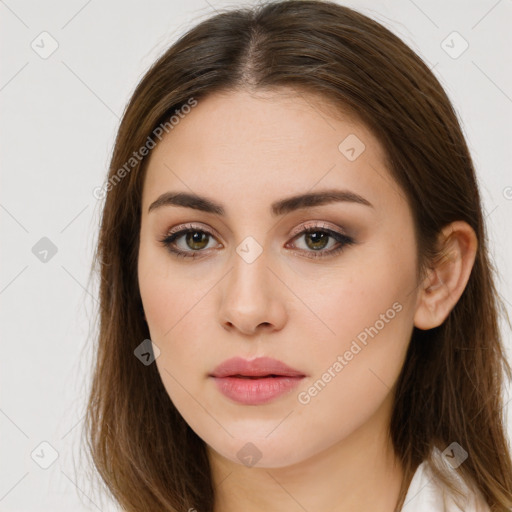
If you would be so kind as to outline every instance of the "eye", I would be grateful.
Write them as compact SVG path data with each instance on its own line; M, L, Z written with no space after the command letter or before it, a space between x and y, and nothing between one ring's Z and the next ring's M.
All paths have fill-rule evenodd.
M355 243L354 239L344 234L325 227L322 225L315 225L307 227L296 235L293 240L304 238L306 249L299 248L301 252L304 252L306 257L315 258L331 257L341 252L345 247ZM324 249L330 245L329 251Z
M182 229L174 232L170 232L165 238L159 241L173 254L180 257L188 257L193 258L198 257L200 252L205 252L202 250L208 248L209 243L213 237L213 234L208 231L199 228L192 225L181 226ZM180 238L182 240L180 245Z
M306 248L298 248L299 251L309 258L329 257L339 253L347 246L356 243L352 238L344 234L325 227L322 225L315 225L307 227L294 236L292 240L296 240L304 237L305 244ZM210 242L214 239L214 235L208 231L193 225L184 225L179 227L176 231L172 231L159 242L164 246L173 254L179 257L191 258L202 257L201 253L206 252L205 249L212 249ZM324 250L329 246L329 250Z

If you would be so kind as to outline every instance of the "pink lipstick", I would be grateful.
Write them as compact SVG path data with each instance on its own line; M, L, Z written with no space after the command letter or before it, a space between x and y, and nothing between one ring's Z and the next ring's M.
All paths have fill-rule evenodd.
M225 396L238 403L246 405L258 405L266 403L290 391L297 386L305 376L305 374L288 366L282 362L268 357L262 357L252 360L248 360L238 357L227 360L220 364L210 375L214 380L218 388Z

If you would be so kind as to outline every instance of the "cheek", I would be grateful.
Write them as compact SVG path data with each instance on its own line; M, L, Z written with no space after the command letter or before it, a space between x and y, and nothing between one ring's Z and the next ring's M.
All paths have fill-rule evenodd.
M204 330L204 322L199 319L203 305L201 303L206 291L187 279L173 278L166 278L155 273L153 277L141 281L140 288L143 305L152 341L156 343L162 350L169 350L177 342L174 340L183 340L179 350L175 353L179 355L184 351L189 351L197 348L200 340L204 340L204 331L202 337L200 333Z
M405 324L396 318L393 325L393 320L377 334L369 335L365 344L358 340L343 342L340 350L331 352L318 372L314 374L305 387L299 390L297 411L310 432L322 432L322 436L313 436L313 442L318 444L311 451L323 449L339 440L347 437L360 429L365 425L369 425L372 418L379 417L382 422L382 431L386 427L387 415L390 411L392 400L392 391L401 370L405 356L410 333L404 328ZM382 415L378 412L387 410Z
M168 253L163 248L154 246L142 236L138 259L138 278L141 297L147 322L154 342L166 344L168 339L172 339L174 333L186 319L187 315L201 299L205 292L204 283L195 280L188 275L187 271L177 271Z
M190 392L194 395L202 393L197 387L202 374L206 372L203 356L204 352L204 321L197 319L201 312L201 301L206 291L189 278L167 272L166 267L147 267L143 258L140 269L153 268L148 272L142 272L138 281L151 340L161 351L155 362L163 384L169 397L179 411L186 411L189 419L201 414L200 409L193 413L193 403L190 399Z
M183 389L198 392L197 386L201 381L201 376L207 372L208 349L205 345L205 326L207 322L206 316L211 306L208 301L208 292L214 283L207 279L198 279L197 272L193 270L194 265L178 267L163 250L141 245L138 267L139 271L139 287L151 340L159 348L160 353L156 360L156 364L167 392L176 405L187 408L191 398Z
M337 334L324 339L325 343L317 344L314 350L314 372L297 394L297 417L306 423L309 432L322 432L322 436L312 437L311 453L323 449L358 430L382 410L391 406L391 393L402 368L410 338L413 307L395 299L399 293L390 293L384 296L377 294L370 296L362 293L350 301L342 301L340 296L336 309L338 316L331 324Z
M316 294L313 310L318 312L327 328L321 338L321 343L315 343L314 375L307 384L314 387L306 388L303 402L313 401L326 404L330 401L363 411L375 398L375 404L384 397L394 384L402 366L413 329L414 303L414 283L415 271L413 253L400 257L394 249L384 246L368 252L368 258L362 258L350 266L350 275L343 278L332 279L320 294Z
M310 309L318 314L316 320L311 314L306 317L317 323L320 319L324 325L316 326L323 329L321 338L326 340L325 344L338 350L357 337L363 342L369 335L367 330L376 327L380 337L394 339L398 333L393 332L402 322L408 323L410 319L404 312L412 305L413 296L410 292L414 287L414 267L408 263L394 261L394 254L385 259L380 251L381 257L377 260L362 260L351 266L340 275L333 275L331 279L323 280L322 290L313 294L305 289L298 289L297 294L306 297Z

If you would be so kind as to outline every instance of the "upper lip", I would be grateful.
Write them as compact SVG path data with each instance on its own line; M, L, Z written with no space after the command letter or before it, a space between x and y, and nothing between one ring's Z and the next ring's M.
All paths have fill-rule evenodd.
M219 378L233 376L238 376L261 377L273 375L277 376L296 377L305 377L304 373L290 367L281 361L271 358L265 357L261 357L251 360L247 360L240 357L234 357L223 362L214 369L210 376Z

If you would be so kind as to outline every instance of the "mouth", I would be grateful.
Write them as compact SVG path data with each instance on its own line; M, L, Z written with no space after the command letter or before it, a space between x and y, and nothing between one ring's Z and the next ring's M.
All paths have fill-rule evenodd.
M301 380L307 376L303 373L290 367L280 361L269 358L260 358L249 361L241 358L232 358L222 363L209 376L215 383L219 391L230 400L239 404L248 405L260 405L268 403L289 392L298 385Z

